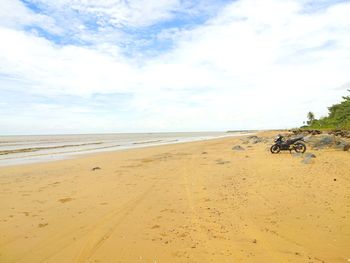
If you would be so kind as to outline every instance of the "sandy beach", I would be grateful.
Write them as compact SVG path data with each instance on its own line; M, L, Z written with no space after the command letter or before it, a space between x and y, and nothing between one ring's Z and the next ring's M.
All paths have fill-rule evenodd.
M269 152L270 143L242 144L240 137L236 137L95 154L68 160L4 167L0 167L0 262L120 262L124 263L133 262L165 263L174 262L306 262L310 263L329 262L350 262L350 153L333 149L311 150L317 157L310 163L305 165L300 157L296 157L286 152L274 155ZM246 150L238 151L231 150L234 145L240 145ZM271 137L274 133L259 133L259 136Z

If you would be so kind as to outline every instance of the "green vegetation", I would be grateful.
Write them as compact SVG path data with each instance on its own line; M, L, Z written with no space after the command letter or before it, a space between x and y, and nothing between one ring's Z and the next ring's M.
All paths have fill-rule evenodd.
M314 113L310 112L307 114L308 121L307 122L308 125L312 125L315 120L315 116Z
M343 129L350 130L350 96L344 96L342 102L335 104L328 108L329 112L328 116L316 120L314 115L311 111L307 115L308 120L307 122L308 126L303 126L303 128L314 129Z

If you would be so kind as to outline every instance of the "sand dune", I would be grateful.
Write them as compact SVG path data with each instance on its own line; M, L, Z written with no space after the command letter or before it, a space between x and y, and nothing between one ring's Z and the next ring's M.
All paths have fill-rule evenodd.
M269 143L243 144L240 138L224 138L214 140L161 146L84 156L77 159L0 168L0 262L188 262L349 262L350 255L350 153L328 149L315 151L316 158L311 164L304 164L299 157L294 157L287 152L273 155L268 152ZM232 151L234 145L242 145L246 150ZM266 133L260 136L271 136Z

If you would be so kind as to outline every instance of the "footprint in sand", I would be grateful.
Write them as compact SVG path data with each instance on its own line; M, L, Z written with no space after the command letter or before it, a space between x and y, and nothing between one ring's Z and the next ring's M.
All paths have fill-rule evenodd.
M62 203L65 203L73 200L73 198L64 198L57 200Z

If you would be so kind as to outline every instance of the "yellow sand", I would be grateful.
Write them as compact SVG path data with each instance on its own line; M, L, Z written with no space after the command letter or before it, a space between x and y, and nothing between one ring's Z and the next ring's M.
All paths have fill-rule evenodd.
M350 262L350 153L332 150L313 151L317 156L313 164L303 164L300 157L292 157L287 151L274 156L268 152L268 144L242 144L238 137L213 140L98 154L74 159L41 164L35 164L0 168L0 262L147 262L151 263L172 262L315 262ZM245 147L246 151L233 151L232 147L239 144ZM91 171L95 167L102 168Z

